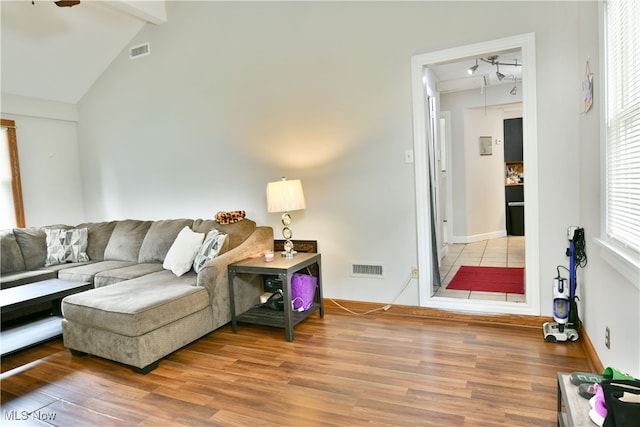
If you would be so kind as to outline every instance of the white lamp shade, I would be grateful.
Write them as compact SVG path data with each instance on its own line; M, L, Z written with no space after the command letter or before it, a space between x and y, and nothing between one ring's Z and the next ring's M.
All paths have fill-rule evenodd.
M300 180L283 180L274 182L268 182L266 193L267 199L267 208L268 212L287 212L296 210L305 209L306 205L301 182Z

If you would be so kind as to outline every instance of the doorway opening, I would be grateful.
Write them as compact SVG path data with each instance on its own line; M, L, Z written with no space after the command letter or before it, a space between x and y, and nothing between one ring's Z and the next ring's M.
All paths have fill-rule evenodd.
M414 124L414 138L417 228L418 232L418 269L434 274L421 274L418 281L420 306L490 313L532 314L538 316L540 299L539 290L537 249L538 245L536 116L535 39L533 33L418 55L412 57L412 77ZM527 188L524 195L524 214L526 218L526 238L523 243L526 268L526 287L524 301L494 301L455 298L436 294L440 286L442 254L447 251L447 244L452 243L459 231L454 228L456 221L467 201L463 201L462 208L454 206L451 200L465 190L458 187L460 180L473 179L480 186L473 197L484 198L485 188L483 179L473 178L468 167L461 171L452 166L458 147L451 147L451 135L460 125L450 123L456 119L455 112L450 112L449 125L442 129L441 120L433 120L432 115L441 118L442 91L433 68L443 64L454 64L483 57L489 58L516 51L520 56L521 75L513 77L513 86L506 90L507 96L520 92L522 101L523 133L523 160L527 167ZM473 221L479 219L471 215L464 225L470 229L465 231L474 241L460 243L467 244L499 238L505 235L474 233ZM504 170L502 166L497 172L501 181L502 219L503 229L505 222ZM491 89L489 76L483 76L484 85L480 88L486 99ZM497 140L483 147L491 155L491 148L502 150ZM491 161L502 163L503 159L496 156ZM480 114L489 111L485 102ZM484 211L473 208L477 216ZM482 146L476 145L476 150L482 150ZM486 155L485 151L474 155ZM464 176L469 171L469 177Z
M503 274L510 277L517 271L524 276L525 260L524 211L524 175L522 149L522 103L500 104L477 109L469 114L470 124L451 123L452 110L466 108L472 100L480 95L476 90L470 92L452 91L441 94L441 107L448 110L440 113L440 157L452 158L453 167L443 166L439 188L444 202L439 207L443 224L442 255L439 260L441 284L435 291L435 296L463 299L477 299L487 301L506 301L522 303L526 302L524 293L514 292L513 287L496 277L494 283L485 285L491 291L473 286L467 281L469 288L459 285L466 272L462 272L456 280L458 285L449 290L449 285L461 269L469 271L469 267L490 267L483 270L496 274ZM447 187L447 173L449 168L455 175L457 170L465 169L464 159L448 154L452 126L464 129L467 134L476 135L491 127L497 143L493 148L493 159L478 156L474 141L470 141L470 164L478 161L486 163L479 172L471 165L466 171L469 184L464 184L464 192L459 192L452 197ZM467 209L460 209L466 199L459 195L475 191L481 193L480 208L491 202L495 204L492 209L482 209L489 213L482 216L476 215L472 200L467 201ZM469 230L465 226L470 223L467 214L483 220L484 234L463 235L460 231ZM488 186L487 179L488 175L494 175L494 198L481 191ZM519 170L519 175L507 173L506 166ZM447 219L448 212L467 212ZM476 129L472 120L481 121L481 130ZM458 230L455 234L447 228ZM485 108L492 112L485 115ZM455 221L464 223L454 226ZM449 97L454 98L453 102L448 101ZM479 181L480 187L474 187ZM454 175L452 183L457 179ZM497 89L504 91L504 87Z

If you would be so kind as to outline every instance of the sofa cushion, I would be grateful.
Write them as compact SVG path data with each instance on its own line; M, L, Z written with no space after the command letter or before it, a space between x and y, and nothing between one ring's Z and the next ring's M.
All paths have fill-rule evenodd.
M174 220L168 220L154 221L151 225L142 243L139 254L138 263L163 263L169 249L175 240L179 232L186 226L192 225L193 220L185 219L178 219Z
M88 244L86 252L90 259L100 261L104 259L105 250L113 231L118 221L110 221L112 222L83 223L76 226L76 228L88 228Z
M23 257L15 236L13 230L10 229L0 230L0 265L1 263L0 272L2 274L23 271L26 269Z
M45 229L55 228L62 229L72 228L65 225L51 225L53 226L42 227L14 228L14 233L18 242L23 257L25 261L26 270L31 270L44 267L46 259L47 253L46 238Z
M186 225L180 232L171 246L167 254L163 263L164 268L172 271L176 276L180 276L191 270L194 259L204 239L204 234L194 232Z
M58 277L63 280L94 283L94 276L98 273L114 269L135 265L133 262L113 260L107 260L105 261L101 261L59 270Z
M64 317L83 326L112 332L117 334L134 337L150 332L205 308L209 303L208 292L204 288L194 286L197 278L194 272L178 278L169 271L161 271L132 280L68 296L63 300L62 307Z
M122 220L117 223L112 233L108 243L105 249L104 260L116 260L133 262L137 262L141 246L145 236L153 221L127 220Z
M140 277L145 275L163 270L162 264L158 263L142 263L125 267L108 270L97 273L94 277L94 287L100 287L107 286L127 280Z
M91 260L86 262L68 263L53 265L45 267L41 267L33 271L47 270L45 271L53 271L57 273L60 270L72 268L89 264L97 262L98 261L91 261Z
M232 249L238 246L248 238L256 229L256 223L249 219L245 219L236 223L223 225L214 220L195 219L192 229L197 232L208 233L211 229L216 229L223 233L230 235L227 240L228 244L225 245L219 254L220 255L230 249Z
M87 264L88 263L75 263L71 264L68 263L64 264L60 264L47 267L43 267L36 269L2 274L0 277L0 287L3 289L49 279L56 278L58 277L58 271L65 268Z
M47 250L47 256L45 262L45 266L55 265L70 262L85 262L90 260L86 252L88 241L88 228L82 228L80 229L45 229Z
M208 232L204 241L194 259L193 268L196 273L199 273L206 262L218 256L221 250L228 239L228 235L219 232L219 231L215 229Z
M46 258L46 236L43 228L29 227L27 228L14 229L14 233L25 261L26 270L32 270L44 266Z
M44 280L56 278L57 274L54 270L31 270L14 272L3 274L0 278L0 288L4 289Z

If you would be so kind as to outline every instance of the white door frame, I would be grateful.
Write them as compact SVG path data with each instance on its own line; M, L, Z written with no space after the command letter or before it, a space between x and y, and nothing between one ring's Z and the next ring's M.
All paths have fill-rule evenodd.
M450 244L453 234L453 219L452 215L453 211L453 187L451 175L452 170L452 165L451 161L452 157L451 146L451 111L440 111L440 119L445 120L445 131L441 130L441 136L443 133L445 138L446 176L446 209L445 207L446 232L447 238L445 243Z
M428 152L427 145L428 132L425 107L426 93L423 78L425 69L428 65L460 59L478 57L489 53L518 48L522 51L523 160L526 167L525 208L525 275L526 303L473 300L432 296L432 274L420 274L418 280L420 306L474 312L536 315L540 314L539 245L538 184L537 131L535 33L529 33L515 36L412 56L412 88L414 135L414 171L415 175L418 258L419 271L428 272L439 266L432 264L432 241L430 237L430 224L432 213L429 206Z

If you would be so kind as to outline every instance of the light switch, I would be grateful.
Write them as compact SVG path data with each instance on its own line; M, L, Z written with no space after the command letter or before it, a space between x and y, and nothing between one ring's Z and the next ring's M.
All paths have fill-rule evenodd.
M409 163L414 163L414 155L413 150L406 150L405 153L404 157L405 159L405 163L411 164Z

